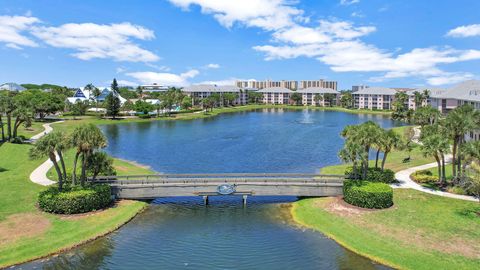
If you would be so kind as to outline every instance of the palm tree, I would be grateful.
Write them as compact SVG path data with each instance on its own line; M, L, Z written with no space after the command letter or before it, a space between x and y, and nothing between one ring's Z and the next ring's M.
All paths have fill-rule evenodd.
M317 106L323 101L323 97L322 95L317 93L317 94L314 95L314 97L315 105Z
M64 181L67 174L63 173L62 172L59 165L58 165L56 153L61 153L65 149L63 144L64 142L64 134L60 132L53 132L44 136L36 141L33 148L30 149L29 155L31 159L37 159L46 156L48 156L50 160L54 165L58 178L58 186L60 191L62 190Z
M480 112L476 110L470 105L463 105L456 108L449 113L446 118L445 126L449 133L450 138L453 142L452 149L452 172L454 179L457 179L457 170L459 171L461 168L461 156L458 156L458 150L465 141L465 134L478 128L478 120L480 117Z
M445 166L445 155L449 153L450 149L449 139L444 134L444 127L438 124L427 129L422 129L422 133L425 130L425 134L422 134L421 140L422 144L421 149L425 157L426 156L433 156L436 161L438 166L439 180L443 185L446 181Z
M365 156L363 152L364 150L362 146L357 144L350 141L347 141L344 146L339 152L338 155L342 162L347 163L352 163L352 174L356 180L359 176L359 172L357 172L357 164L359 159L363 160L364 156Z
M382 165L380 166L383 172L384 168L388 154L394 149L400 147L401 143L401 139L400 136L393 130L391 129L385 132L384 130L384 132L383 138L381 141L383 153Z
M80 154L82 159L81 180L81 184L83 185L86 179L86 162L88 158L93 152L93 151L107 146L107 140L99 128L92 124L86 124L80 126L75 129L72 135L71 140L71 145L77 148L77 150L74 161L74 165L72 179L73 184L76 184L76 176L77 164Z
M424 98L423 94L417 91L414 91L413 94L414 94L414 98L415 108L419 108L420 107L422 103Z
M477 162L477 164L480 160L480 141L469 141L469 142L462 144L460 148L460 152L464 160L462 167L460 172L461 176L465 176L465 175L467 164L471 164L473 162Z

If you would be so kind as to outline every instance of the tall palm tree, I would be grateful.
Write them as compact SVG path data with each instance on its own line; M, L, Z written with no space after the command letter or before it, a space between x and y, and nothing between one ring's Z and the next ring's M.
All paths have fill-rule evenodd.
M381 166L382 172L384 169L388 154L394 149L400 147L401 143L401 139L400 137L394 130L390 129L390 130L384 132L383 139L381 140L383 153L383 157Z
M93 152L93 151L107 146L107 140L99 128L92 124L85 124L76 128L73 133L71 139L71 145L77 148L77 150L74 161L74 165L72 179L73 184L76 184L76 174L78 159L81 155L82 162L81 175L81 184L83 185L86 179L86 162L88 158Z
M439 180L443 185L446 181L445 166L445 155L449 153L450 149L449 138L444 135L442 130L445 128L440 125L434 125L430 129L426 129L425 135L422 135L421 140L422 144L421 149L425 157L426 156L433 156L437 162L439 175Z
M317 93L317 94L314 95L314 97L315 105L318 106L323 100L324 99L322 95Z
M338 155L341 160L345 163L352 163L352 175L353 175L356 180L360 174L357 170L359 158L361 160L363 160L364 156L365 156L363 152L364 150L362 146L357 144L350 141L347 141L344 146L339 152Z
M446 128L449 132L450 138L453 142L452 149L452 172L454 179L457 179L457 173L461 168L461 156L458 155L458 150L465 141L465 134L478 128L478 120L480 117L480 112L476 110L470 105L463 105L458 107L453 110L447 115L445 124Z
M58 163L56 154L61 152L66 149L64 147L64 142L65 138L64 134L59 132L53 132L44 136L36 141L33 148L30 149L29 155L31 159L37 159L46 156L48 156L50 160L53 164L58 177L58 186L60 191L62 190L64 181L66 178L65 170L63 174ZM64 168L64 164L62 159L63 170Z

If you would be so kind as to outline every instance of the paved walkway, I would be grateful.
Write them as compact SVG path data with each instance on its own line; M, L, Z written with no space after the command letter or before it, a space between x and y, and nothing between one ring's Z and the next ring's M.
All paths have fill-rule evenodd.
M434 190L420 185L413 181L410 177L411 174L417 171L437 167L437 162L410 168L400 171L395 174L395 178L400 182L397 184L390 185L394 188L409 188L424 192L435 195L451 198L472 201L477 201L479 200L472 196L460 195L454 194L446 192ZM447 157L450 161L451 156Z
M49 159L48 159L33 171L30 175L30 180L35 183L45 186L51 185L57 183L54 181L49 179L47 176L48 171L53 167L53 162ZM47 123L43 125L44 129L46 129L42 132L36 135L31 137L29 141L34 142L36 141L45 135L53 131L53 129L50 125L52 124L64 122L65 121L56 121L58 122Z

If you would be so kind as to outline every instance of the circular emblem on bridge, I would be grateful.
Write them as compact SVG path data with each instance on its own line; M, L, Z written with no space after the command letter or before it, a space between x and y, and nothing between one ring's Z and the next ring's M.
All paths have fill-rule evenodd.
M235 192L236 190L234 185L228 184L222 184L217 187L217 192L222 195L229 195Z

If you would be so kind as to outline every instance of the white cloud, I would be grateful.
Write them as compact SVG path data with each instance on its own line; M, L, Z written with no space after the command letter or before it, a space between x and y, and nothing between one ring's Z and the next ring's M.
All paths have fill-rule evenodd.
M174 86L181 86L190 85L189 80L195 77L199 74L198 70L193 69L184 73L178 74L171 73L153 72L137 72L127 73L126 75L134 78L144 84L151 84L155 83L163 85Z
M139 85L140 84L131 81L125 80L119 80L117 81L120 87L121 86L130 86L134 87Z
M361 12L352 12L351 15L353 17L359 18L363 18L366 16Z
M104 59L109 58L118 61L145 62L151 62L159 60L158 56L151 52L141 48L130 40L133 38L144 40L149 40L155 37L153 31L140 26L129 23L125 23L105 25L90 23L83 23L81 24L71 23L55 27L51 27L37 26L32 29L32 34L41 39L46 43L54 47L72 49L78 51L71 55L83 60L88 60L96 58L100 58Z
M355 4L360 2L360 0L340 0L340 4L343 5L350 5Z
M467 80L474 78L473 74L469 73L447 73L447 72L438 76L432 77L427 79L427 82L431 85L436 85L434 86L440 85L453 84L461 82Z
M211 63L209 64L204 66L204 68L211 69L216 69L220 68L220 65L215 63Z
M33 26L41 21L37 18L28 16L0 16L0 43L6 43L7 47L15 49L19 49L26 46L29 47L36 47L39 45L28 37L23 34L27 31Z
M470 25L467 25L458 27L451 30L447 33L447 36L452 37L469 37L480 36L480 24L474 24Z
M259 27L266 30L276 30L293 25L298 20L305 20L301 17L303 11L291 5L295 2L284 0L231 0L227 1L209 0L168 0L173 4L186 10L192 5L196 5L200 6L203 13L209 14L213 14L214 18L222 25L229 28L238 23L251 27Z

